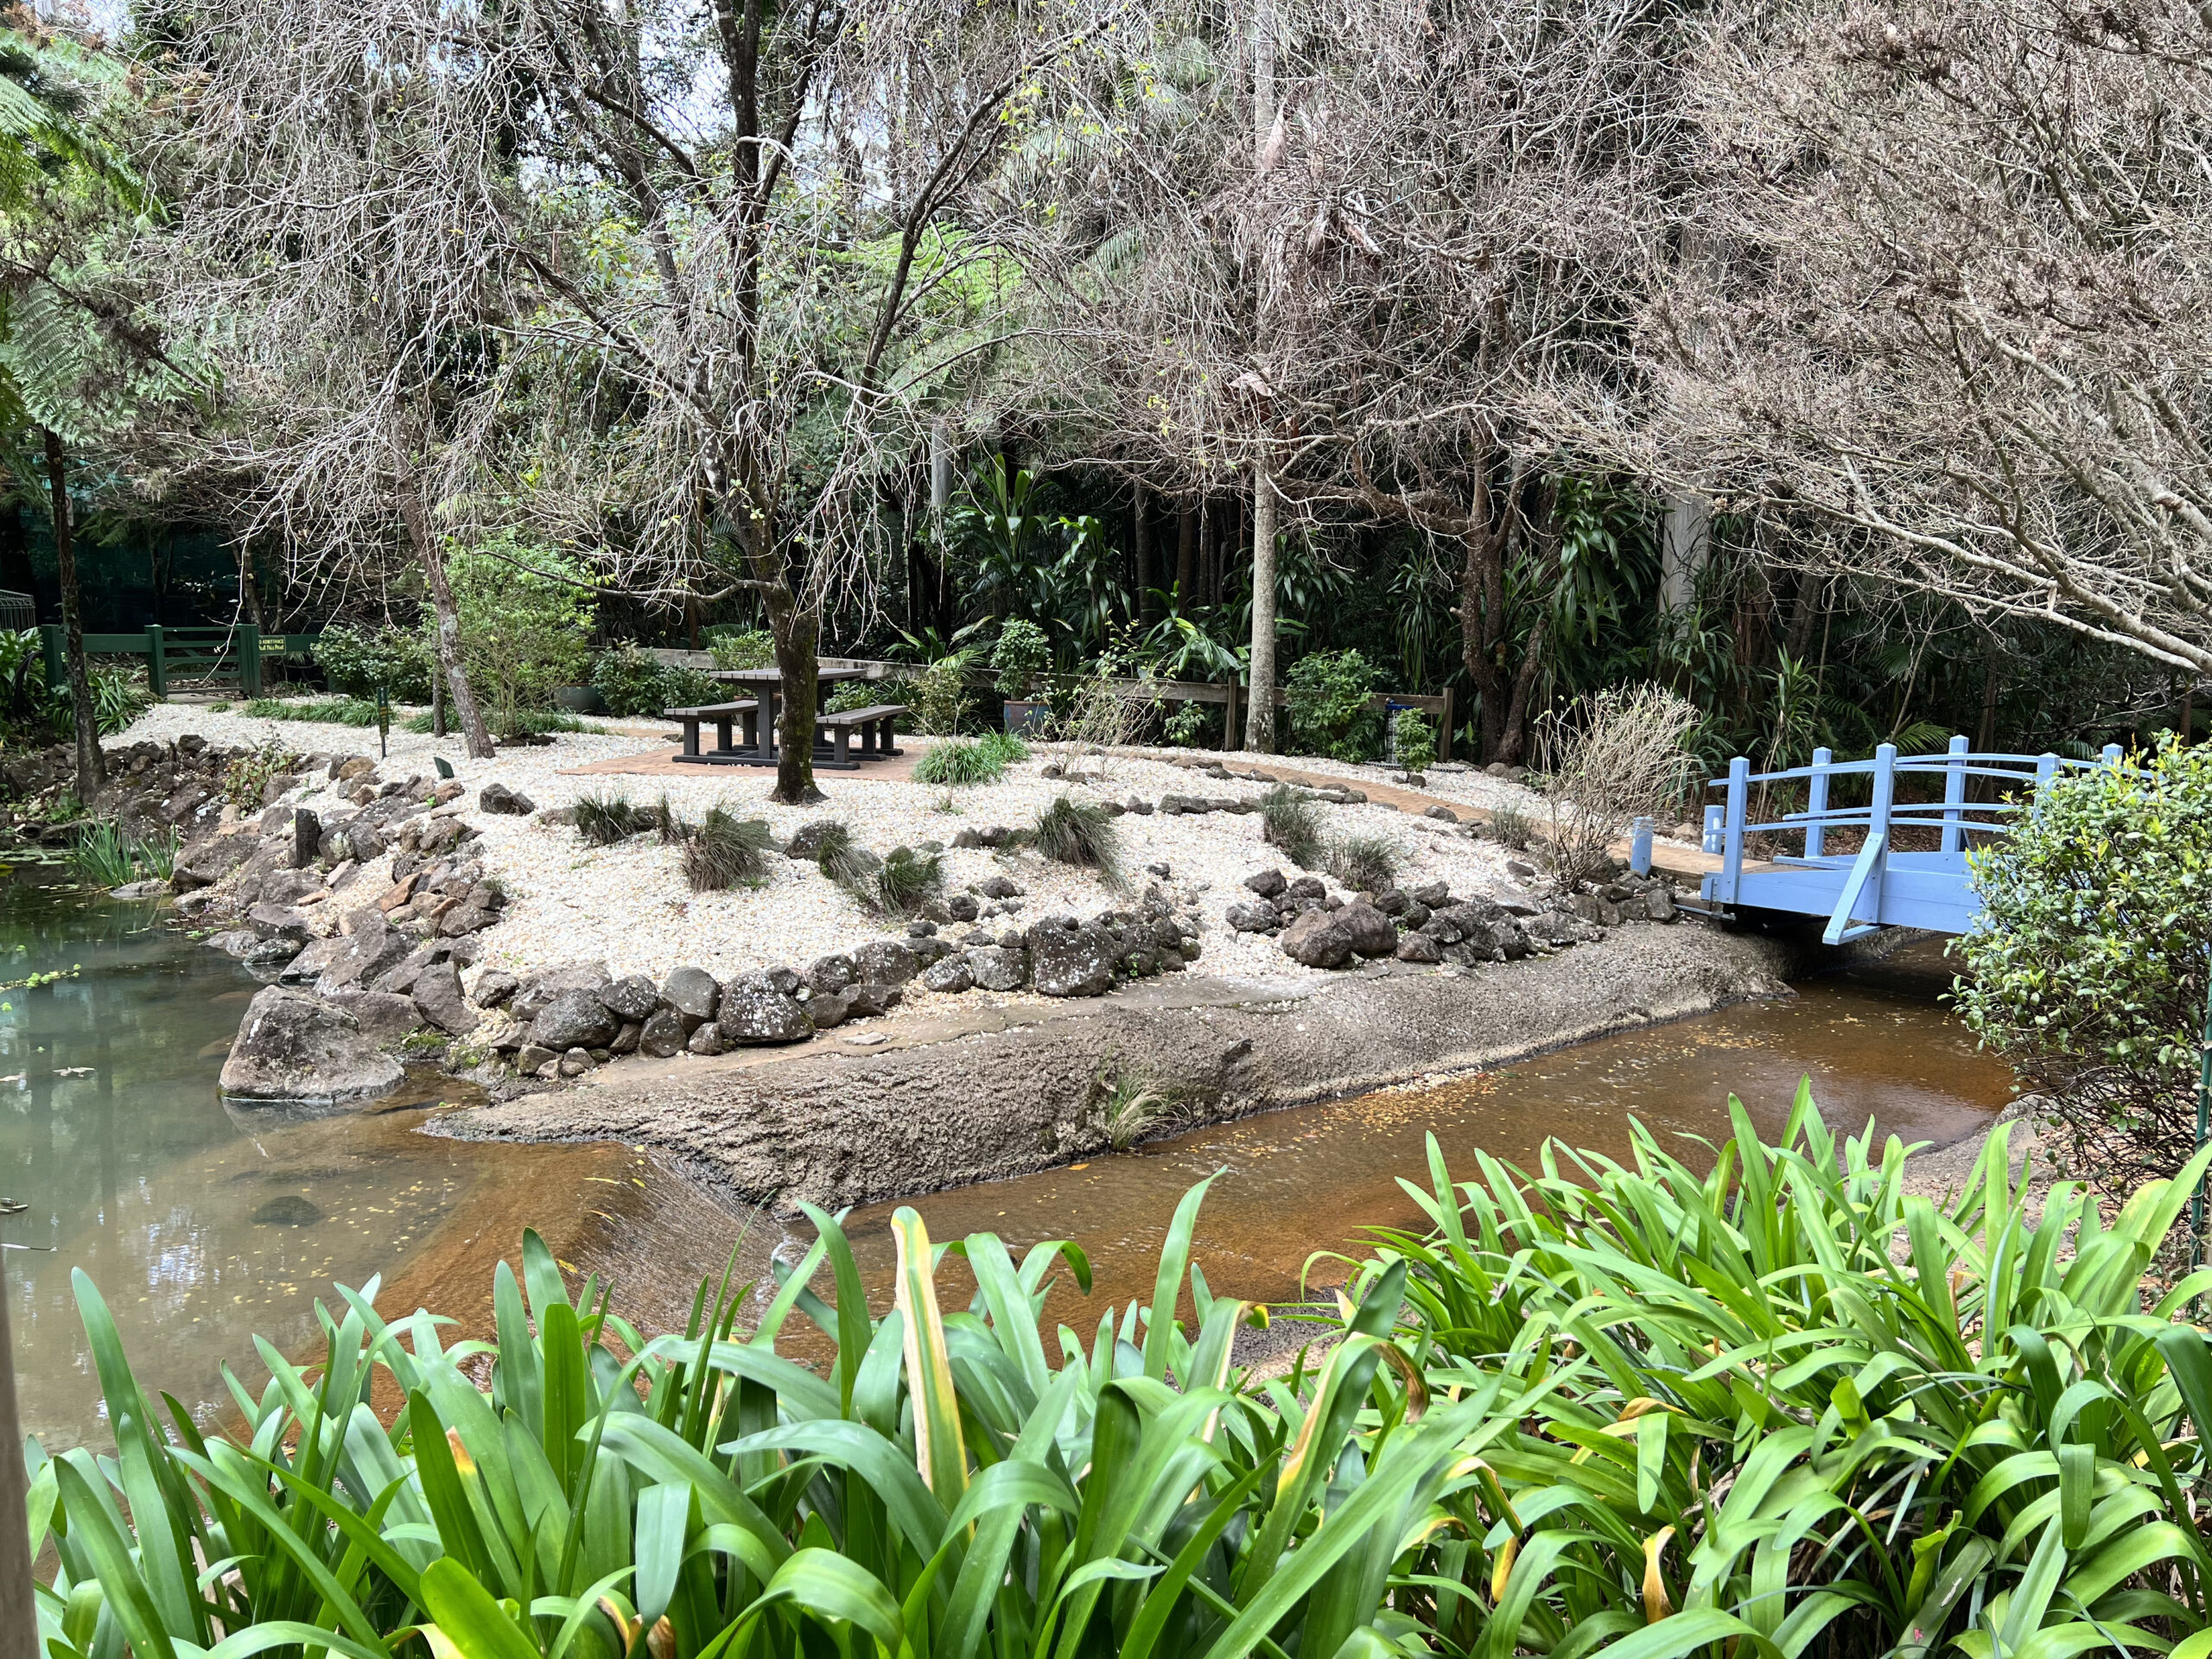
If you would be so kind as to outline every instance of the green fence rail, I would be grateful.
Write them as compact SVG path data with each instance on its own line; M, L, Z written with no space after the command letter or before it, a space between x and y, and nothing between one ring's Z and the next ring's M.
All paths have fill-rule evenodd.
M264 665L267 660L308 652L318 632L264 633L256 626L181 627L152 625L137 633L86 633L82 639L86 655L131 655L145 657L149 690L157 697L167 696L170 679L209 681L234 677L246 696L259 696L264 690ZM40 627L48 685L60 685L67 673L64 629L48 623Z

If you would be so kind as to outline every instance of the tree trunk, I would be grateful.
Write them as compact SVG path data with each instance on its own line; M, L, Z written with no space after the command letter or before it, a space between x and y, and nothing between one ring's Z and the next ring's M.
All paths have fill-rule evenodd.
M1194 607L1196 598L1198 522L1188 494L1178 499L1178 543L1175 584L1175 595L1178 612L1186 617Z
M1148 627L1158 620L1153 595L1154 586L1153 549L1148 515L1148 490L1141 480L1135 484L1132 510L1132 528L1137 592L1137 611L1141 625Z
M1479 726L1484 760L1517 766L1526 758L1529 705L1541 664L1548 620L1541 612L1526 639L1516 644L1507 637L1505 576L1522 533L1521 499L1525 479L1525 464L1516 458L1511 461L1502 491L1494 484L1489 465L1478 471L1471 519L1480 527L1465 535L1459 607L1463 662L1480 696Z
M410 490L401 497L401 513L418 557L422 561L434 611L436 672L451 695L454 713L472 759L490 759L495 751L469 681L461 645L457 608L448 579L442 550L429 526L426 507Z
M1263 466L1255 466L1253 505L1253 607L1245 747L1254 753L1270 753L1275 752L1276 546L1278 505L1271 478Z
M106 779L84 643L81 596L74 557L71 507L67 491L66 455L60 435L50 429L42 429L45 458L48 477L74 729L78 796L88 804L92 792L105 786Z
M783 708L779 720L779 758L776 785L771 798L780 804L797 805L820 803L824 798L814 781L812 759L817 718L818 620L811 612L802 611L786 587L778 582L767 596L767 609L782 684Z

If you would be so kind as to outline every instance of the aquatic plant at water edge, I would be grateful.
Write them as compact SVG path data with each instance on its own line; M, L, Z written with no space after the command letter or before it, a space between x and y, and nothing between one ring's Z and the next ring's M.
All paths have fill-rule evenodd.
M740 819L721 804L712 807L683 845L682 858L686 880L695 891L719 891L738 887L756 887L765 883L774 853L772 837L764 819Z
M581 838L589 844L601 846L613 844L654 824L652 815L632 806L625 795L616 791L604 795L594 793L579 796L574 805L575 827Z
M1128 1151L1176 1116L1178 1103L1173 1091L1144 1071L1109 1065L1096 1079L1092 1119L1111 1150Z
M1385 1231L1351 1278L1353 1300L1406 1273L1402 1343L1421 1353L1431 1399L1548 1381L1531 1414L1485 1437L1484 1518L1446 1574L1488 1592L1452 1597L1442 1619L1458 1651L1578 1652L1657 1627L1745 1654L2060 1654L2106 1647L2212 1651L2206 1596L2212 1555L2191 1520L2187 1495L2211 1473L2212 1353L2201 1330L2171 1321L2212 1274L2167 1286L2146 1276L2212 1149L2176 1180L2139 1191L2107 1228L2083 1189L2060 1184L2037 1214L2026 1176L2010 1176L2006 1125L1997 1128L1958 1198L1941 1205L1903 1190L1904 1145L1832 1135L1802 1088L1777 1146L1762 1146L1739 1103L1710 1174L1686 1166L1637 1125L1630 1166L1549 1147L1533 1177L1478 1154L1477 1179L1455 1184L1430 1138L1429 1234Z
M80 881L101 887L117 887L144 879L168 880L173 875L180 842L174 828L149 839L129 836L117 822L99 821L85 826L68 857Z
M1322 868L1345 887L1356 892L1379 893L1392 886L1399 863L1399 854L1390 842L1378 836L1354 836L1338 838L1329 843L1322 857Z
M1109 881L1119 880L1119 831L1109 810L1101 803L1080 801L1064 792L1041 811L1027 835L1039 855L1056 862L1096 869Z
M1971 881L1983 905L1978 925L1951 945L1967 969L1953 995L1970 1029L2017 1068L2024 1085L2044 1096L2054 1137L2065 1142L2068 1169L2112 1193L2178 1168L2196 1147L2195 1089L2208 990L2206 951L2212 947L2212 747L2180 746L2165 734L2155 751L2124 769L2101 766L2057 778L2036 791L2034 810L2016 815L2008 834L1970 853Z
M1321 810L1314 798L1279 784L1261 798L1260 810L1264 842L1281 849L1290 861L1301 868L1311 868L1319 861L1323 843Z

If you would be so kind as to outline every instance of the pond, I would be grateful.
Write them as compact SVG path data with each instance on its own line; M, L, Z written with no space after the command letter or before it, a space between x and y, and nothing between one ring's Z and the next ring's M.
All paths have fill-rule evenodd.
M226 1414L225 1361L257 1393L265 1374L251 1350L255 1333L296 1356L315 1345L315 1299L384 1274L385 1312L427 1306L458 1319L458 1334L487 1334L492 1266L534 1224L564 1262L613 1276L617 1307L647 1329L681 1324L696 1280L738 1251L743 1277L803 1249L804 1230L715 1204L630 1147L472 1144L415 1132L455 1084L435 1077L365 1110L303 1118L226 1108L215 1087L224 1052L257 982L238 965L160 925L156 910L22 880L0 885L0 980L82 967L74 976L0 997L0 1198L27 1206L0 1223L7 1252L22 1420L53 1448L109 1440L70 1276L82 1268L102 1289L143 1383L174 1394L203 1421ZM1268 1301L1297 1298L1310 1255L1349 1246L1363 1227L1418 1222L1397 1178L1421 1179L1431 1132L1456 1174L1472 1174L1474 1148L1528 1164L1547 1135L1619 1156L1630 1113L1664 1135L1725 1135L1726 1095L1738 1092L1764 1130L1777 1128L1803 1072L1832 1122L1946 1142L1977 1131L2010 1096L2005 1070L1978 1052L1936 1001L1948 974L1936 952L1919 947L1880 969L1805 983L1799 996L1583 1045L1498 1071L1221 1124L1061 1169L913 1199L938 1241L989 1229L1018 1245L1071 1236L1090 1253L1097 1282L1087 1302L1063 1285L1050 1315L1087 1326L1103 1306L1147 1295L1166 1222L1186 1188L1216 1171L1195 1252L1217 1293ZM887 1300L892 1259L887 1204L856 1211L848 1222L873 1293Z

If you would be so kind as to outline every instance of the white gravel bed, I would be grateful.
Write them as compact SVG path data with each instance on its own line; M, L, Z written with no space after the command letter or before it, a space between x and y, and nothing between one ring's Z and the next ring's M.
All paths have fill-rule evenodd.
M1001 783L957 790L847 773L817 773L828 804L798 809L768 803L773 774L764 768L700 767L679 776L563 775L569 769L616 755L668 753L673 744L660 723L611 723L607 734L561 734L555 742L473 761L459 741L393 731L385 777L429 771L431 754L443 754L467 787L467 805L493 779L531 798L542 816L526 819L472 811L486 867L512 895L502 923L486 935L486 962L519 969L604 957L616 975L700 966L719 976L780 963L796 966L874 938L904 933L903 922L872 917L809 863L779 861L760 889L695 893L683 880L678 852L643 836L604 849L585 845L570 825L543 823L541 810L569 806L582 795L621 793L641 805L665 794L682 814L695 819L718 802L741 817L765 818L779 840L813 818L841 817L869 850L952 840L961 828L1027 824L1060 792L1156 802L1164 792L1256 798L1264 785L1210 779L1151 758L1113 756L1102 779L1066 783L1039 777L1046 753L1013 768ZM949 893L1000 874L1027 888L1019 912L981 924L997 931L1060 912L1090 915L1141 895L1154 862L1170 867L1165 889L1198 908L1205 950L1198 972L1272 982L1326 976L1289 961L1270 938L1234 933L1222 919L1248 874L1271 865L1297 874L1262 842L1258 815L1215 814L1119 817L1126 887L1114 891L1095 873L1051 863L1033 853L950 849L944 856ZM1402 887L1442 878L1455 893L1500 893L1514 887L1503 848L1386 806L1322 804L1325 835L1381 836L1398 850ZM191 731L224 746L257 743L273 730L296 752L376 754L376 732L309 722L274 722L184 703L153 708L122 739L166 741ZM1280 763L1374 782L1376 771L1299 759ZM1267 766L1268 757L1230 755L1229 763Z

